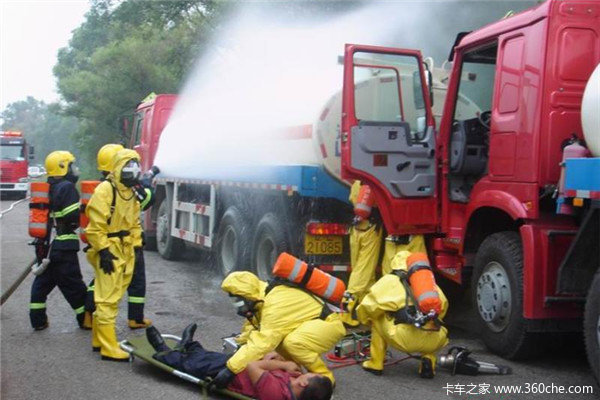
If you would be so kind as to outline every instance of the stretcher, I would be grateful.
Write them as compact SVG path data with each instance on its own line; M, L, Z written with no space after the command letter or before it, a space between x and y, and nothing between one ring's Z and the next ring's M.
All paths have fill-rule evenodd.
M190 382L201 387L204 398L208 399L210 379L203 380L174 368L157 360L152 357L155 351L148 341L145 335L140 336L136 336L120 342L120 348L130 354L130 362L133 362L136 357L186 381ZM212 392L234 399L247 400L255 400L252 398L239 393L224 389L211 389ZM167 346L174 348L180 340L176 335L164 334L162 336Z

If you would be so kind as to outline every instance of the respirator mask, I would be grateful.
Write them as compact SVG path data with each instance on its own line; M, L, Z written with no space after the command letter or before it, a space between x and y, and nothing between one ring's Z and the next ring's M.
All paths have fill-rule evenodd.
M254 316L254 310L256 302L249 300L239 296L230 296L230 299L236 311L236 314L245 318L249 319Z
M65 179L75 184L78 181L80 172L78 167L76 166L72 163L68 164L68 168L67 172L65 176Z
M141 175L141 170L139 162L133 159L127 162L121 171L120 181L124 186L128 187L132 187L138 183Z

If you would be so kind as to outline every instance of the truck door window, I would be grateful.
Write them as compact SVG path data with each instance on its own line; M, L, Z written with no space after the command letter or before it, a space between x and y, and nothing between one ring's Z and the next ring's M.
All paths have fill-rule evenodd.
M141 143L141 139L143 123L144 120L143 115L145 115L141 112L138 112L135 117L134 136L134 146L136 146L140 144Z
M459 202L468 202L470 195L471 189L481 176L487 174L492 101L495 78L497 51L497 43L493 42L465 53L462 58L462 63L460 67L460 81L455 104L449 150L450 166L451 175L449 181L450 196L451 200Z
M355 99L355 113L358 120L379 123L388 123L407 122L413 136L424 131L426 111L423 102L423 89L420 74L418 59L412 56L356 52L353 59L354 65Z

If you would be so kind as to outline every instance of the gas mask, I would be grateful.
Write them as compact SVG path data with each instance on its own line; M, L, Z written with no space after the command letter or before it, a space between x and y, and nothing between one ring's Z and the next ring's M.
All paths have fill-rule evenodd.
M121 171L120 179L121 183L127 187L132 187L138 183L141 174L141 170L140 165L138 161L134 159L127 162Z
M71 162L68 166L67 174L65 175L65 179L73 183L74 184L78 181L80 172L78 167L76 166L72 163Z
M239 296L231 296L230 294L230 299L233 305L236 310L236 314L245 318L250 319L254 316L254 310L256 302L249 300Z

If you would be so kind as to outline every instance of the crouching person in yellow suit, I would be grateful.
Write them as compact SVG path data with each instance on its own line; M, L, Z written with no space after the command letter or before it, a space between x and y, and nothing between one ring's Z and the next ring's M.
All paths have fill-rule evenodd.
M108 176L95 190L86 208L86 214L89 219L86 235L91 248L87 252L87 258L95 272L95 284L94 299L96 307L92 325L92 346L95 351L99 350L103 359L118 361L127 361L130 355L120 349L117 340L115 326L119 303L131 280L135 261L134 247L141 246L140 206L132 189L140 177L139 154L132 150L124 149L114 154L112 171Z
M428 263L425 253L413 253L416 257L416 263L411 260L411 253L403 251L396 255L392 261L392 273L385 275L373 285L357 309L358 320L362 323L371 326L372 339L370 349L370 359L361 364L364 369L376 375L382 375L387 345L400 351L421 356L419 372L422 378L433 378L435 371L436 353L448 343L447 330L440 322L444 317L448 308L448 302L442 291L436 286L432 274L430 280L431 286L429 290L418 293L410 289L419 304L415 305L412 294L407 293L407 285L402 283L401 276L411 276L411 272L424 271L431 272L427 269ZM415 315L414 311L420 308L421 303L436 297L437 311L437 321L430 320L420 327L415 326L415 321L409 318L403 318L405 311L409 311L409 315ZM410 288L415 288L411 281Z
M259 360L268 353L275 350L285 358L291 360L304 367L310 372L320 374L327 377L334 383L334 376L321 358L321 354L331 349L346 333L344 326L340 319L339 314L326 312L326 306L321 299L301 289L283 284L267 287L267 283L262 281L251 272L233 272L224 279L221 288L233 298L238 314L248 319L236 341L243 346L227 361L227 366L215 377L216 385L226 385L231 377L243 370L252 361Z

